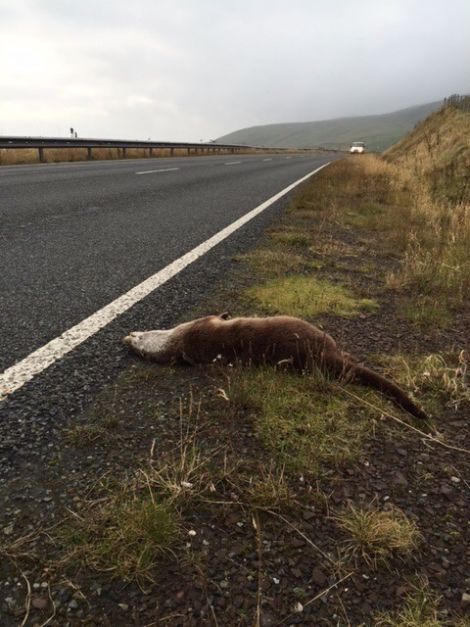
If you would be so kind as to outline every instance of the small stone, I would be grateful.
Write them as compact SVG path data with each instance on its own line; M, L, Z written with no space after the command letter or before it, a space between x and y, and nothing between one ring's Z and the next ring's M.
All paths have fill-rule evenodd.
M229 582L226 580L222 580L219 585L223 589L227 589L229 586Z
M13 529L14 527L13 523L12 523L7 526L3 528L3 533L8 536L12 534L13 533Z
M70 610L74 610L78 608L78 603L76 599L72 599L68 605L68 609Z
M197 532L196 531L191 529L191 530L188 531L188 535L193 537L197 535Z
M455 476L451 476L450 479L453 483L457 484L460 483L461 479L460 478Z
M298 601L294 604L293 608L293 612L298 613L304 612L303 611L304 608L303 604Z
M396 471L394 477L394 483L398 485L407 486L408 486L408 482L405 476L400 471Z
M129 605L124 603L119 603L118 606L124 611L128 611L129 607Z
M311 577L313 582L320 586L324 585L326 581L326 577L322 570L320 568L316 567L315 567L312 572L312 573Z
M462 595L461 600L461 604L465 607L469 605L470 603L470 594L466 592L463 592Z
M41 597L34 597L31 602L32 607L39 610L43 610L47 608L48 603L48 599Z
M279 579L275 577L272 578L272 579L275 585L278 585L280 583L280 579Z

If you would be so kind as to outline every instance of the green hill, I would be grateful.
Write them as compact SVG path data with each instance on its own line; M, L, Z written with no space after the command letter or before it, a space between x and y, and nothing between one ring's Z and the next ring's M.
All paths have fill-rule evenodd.
M344 149L349 147L352 141L364 141L370 150L382 151L398 141L413 129L415 125L441 106L442 102L433 102L385 114L333 119L329 120L296 123L272 124L241 129L218 138L218 142L274 147L312 148L319 147L338 149Z

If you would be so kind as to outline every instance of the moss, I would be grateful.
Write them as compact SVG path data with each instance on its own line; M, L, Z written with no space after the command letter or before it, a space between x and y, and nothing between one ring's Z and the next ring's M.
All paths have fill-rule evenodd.
M269 280L260 285L255 285L247 290L248 297L256 301L266 313L282 314L303 317L311 317L325 313L347 317L354 316L363 311L374 311L379 307L374 300L355 297L347 288L327 281L308 276L295 275Z

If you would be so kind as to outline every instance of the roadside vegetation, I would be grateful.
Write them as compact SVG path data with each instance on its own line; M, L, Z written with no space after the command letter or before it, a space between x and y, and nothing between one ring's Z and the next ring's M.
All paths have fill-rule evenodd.
M442 173L436 152L423 171L410 173L407 145L383 156L365 155L334 162L305 185L293 199L283 217L267 231L257 247L237 259L237 267L188 318L228 309L232 315L291 313L305 318L331 333L345 350L399 382L434 418L429 432L371 389L330 379L319 372L304 376L272 369L162 367L130 357L129 366L60 436L61 458L50 459L49 472L61 491L79 467L86 480L74 491L67 513L44 530L0 543L0 554L20 577L47 583L18 603L21 617L59 626L66 620L107 620L116 625L271 625L275 624L378 625L401 627L465 626L470 593L463 553L469 515L466 473L469 467L468 420L470 416L469 356L466 350L468 311L470 232L468 199L445 194L441 182L433 188L434 172ZM419 152L432 120L417 128L410 140ZM454 112L438 112L446 121Z

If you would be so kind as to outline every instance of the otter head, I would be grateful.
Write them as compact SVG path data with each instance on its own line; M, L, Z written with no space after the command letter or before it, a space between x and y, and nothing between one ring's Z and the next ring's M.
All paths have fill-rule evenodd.
M164 357L167 352L169 342L174 330L170 329L171 330L156 330L144 332L131 332L128 336L124 337L123 342L142 357L158 360Z

